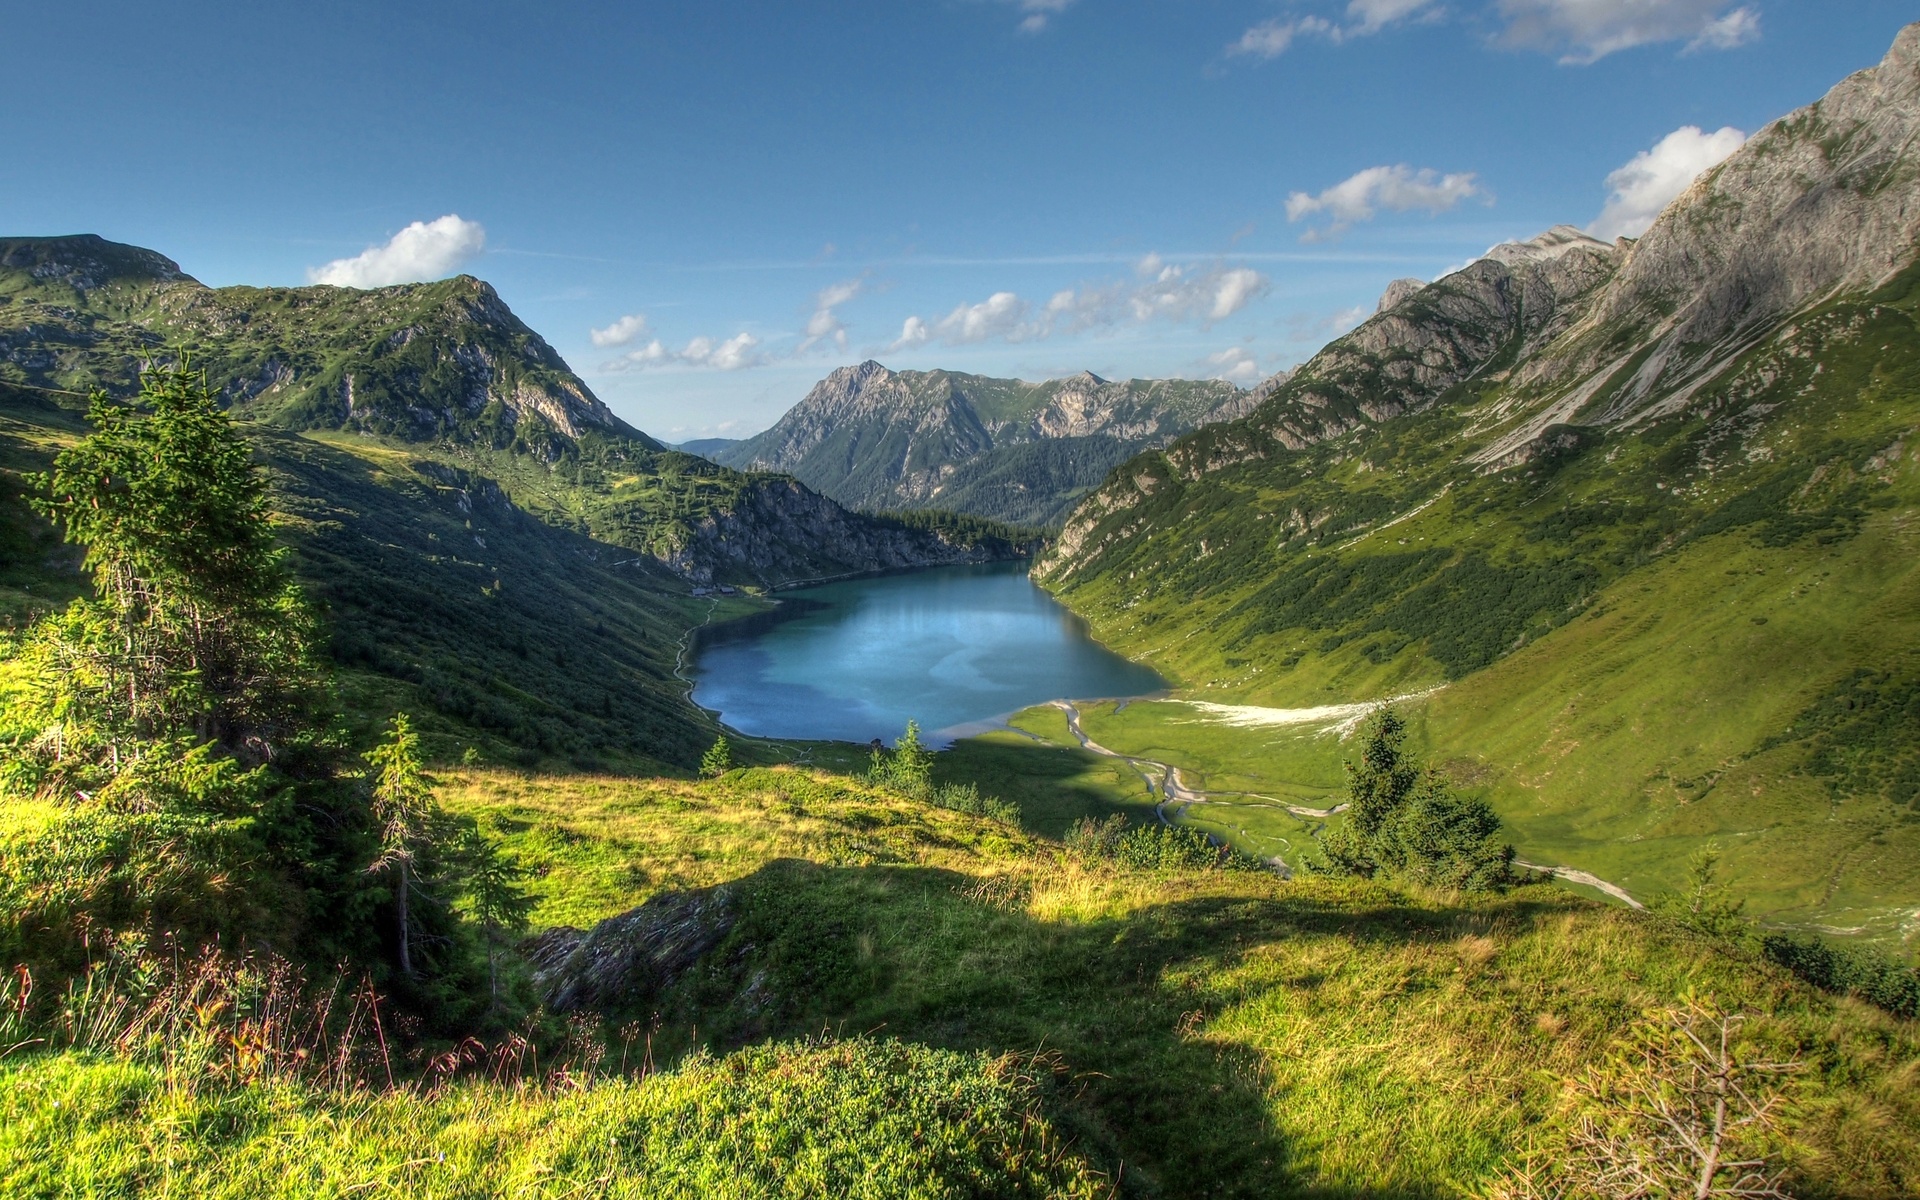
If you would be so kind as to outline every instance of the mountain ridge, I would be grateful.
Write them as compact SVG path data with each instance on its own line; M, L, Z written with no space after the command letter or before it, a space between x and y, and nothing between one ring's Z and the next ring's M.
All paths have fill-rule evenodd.
M489 284L471 276L377 288L208 288L156 251L83 236L0 240L0 381L60 392L132 395L142 364L184 345L236 415L295 432L343 434L391 443L492 477L542 519L649 555L691 583L734 582L772 586L794 578L974 561L1015 553L1010 545L963 544L938 529L913 529L851 513L779 480L746 476L670 449L614 415L541 336L518 318ZM788 546L765 534L774 527L806 539ZM729 548L733 540L759 546L758 559Z
M1151 380L1107 381L1087 370L1070 377L1036 383L943 371L894 371L870 360L832 371L767 431L716 452L716 459L735 468L781 470L851 507L868 511L940 507L1025 525L1055 524L1076 493L1090 487L1129 451L1160 444L1205 422L1236 416L1249 405L1249 393L1220 381Z
M1641 238L1605 244L1563 225L1418 288L1394 285L1374 316L1309 359L1243 419L1204 428L1122 465L1073 513L1033 574L1115 646L1212 698L1284 709L1418 694L1416 728L1461 780L1486 792L1527 852L1588 870L1644 895L1682 887L1688 855L1715 846L1757 915L1899 940L1920 895L1920 748L1906 716L1920 690L1920 542L1920 24L1903 30L1882 62L1766 127L1669 205ZM1285 776L1241 785L1284 791Z

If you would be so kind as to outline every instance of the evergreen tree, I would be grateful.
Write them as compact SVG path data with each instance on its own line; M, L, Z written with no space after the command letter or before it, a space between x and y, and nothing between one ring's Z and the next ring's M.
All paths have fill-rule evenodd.
M59 817L0 857L0 952L58 971L85 959L82 930L135 930L184 942L264 943L334 963L363 949L354 922L329 919L358 911L365 889L365 798L338 778L325 732L324 676L312 653L312 621L286 570L269 521L266 479L211 392L184 364L147 370L137 404L125 405L96 394L89 409L93 430L55 458L52 471L36 478L40 507L84 553L95 591L29 630L8 673L19 684L0 704L0 787L59 800Z
M85 564L94 577L95 598L77 602L37 631L28 650L34 699L59 741L55 757L63 761L76 754L114 774L138 753L138 741L184 736L218 745L250 765L270 761L288 739L313 726L311 700L318 678L311 653L312 621L271 532L265 476L206 385L183 358L177 366L147 371L137 406L122 405L96 393L87 414L94 430L56 458L52 472L34 479L44 494L36 507L60 523L69 541L85 546Z
M1731 937L1746 931L1747 923L1743 915L1744 901L1733 897L1729 888L1719 878L1720 851L1717 843L1710 843L1690 856L1686 884L1680 892L1658 895L1650 902L1653 909L1697 931L1717 936Z
M703 755L700 765L700 773L703 777L717 778L733 768L729 743L725 737L721 735Z
M380 834L380 852L369 870L390 874L394 878L393 899L395 903L397 956L401 971L409 980L418 978L411 951L412 924L409 907L418 862L431 841L439 813L432 796L432 782L424 771L419 755L417 738L405 713L394 717L387 739L365 755L376 776L372 790L372 812Z
M469 915L479 924L486 950L491 1011L500 1005L499 954L513 936L526 930L534 902L522 886L526 872L499 851L498 846L471 824L463 830L457 853Z
M934 754L922 744L918 723L910 719L903 733L896 742L891 754L876 750L873 754L868 776L871 782L897 790L920 799L926 799L933 791L931 775Z
M1348 762L1348 795L1344 822L1323 838L1317 870L1368 877L1392 876L1427 885L1473 891L1502 889L1512 883L1514 848L1499 841L1500 820L1483 799L1456 796L1437 772L1425 770L1405 751L1406 723L1389 705L1380 707L1363 728L1359 762Z

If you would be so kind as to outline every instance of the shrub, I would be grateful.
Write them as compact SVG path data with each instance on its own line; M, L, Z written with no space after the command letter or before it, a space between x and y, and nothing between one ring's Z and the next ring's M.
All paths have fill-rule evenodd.
M914 799L940 807L1013 825L1020 824L1021 814L1017 804L995 797L982 797L973 783L935 784L931 778L935 754L926 749L920 740L918 723L910 720L891 753L874 749L867 777L869 783L902 793Z
M1255 871L1267 869L1262 862L1228 845L1215 843L1208 835L1191 827L1159 825L1132 827L1124 816L1115 814L1100 822L1086 816L1068 829L1063 842L1071 853L1085 860L1107 862L1132 869L1162 871L1230 870Z
M1909 1018L1920 1018L1920 972L1866 946L1833 946L1816 938L1770 933L1763 936L1760 943L1764 956L1812 985L1834 993L1851 994L1896 1015Z

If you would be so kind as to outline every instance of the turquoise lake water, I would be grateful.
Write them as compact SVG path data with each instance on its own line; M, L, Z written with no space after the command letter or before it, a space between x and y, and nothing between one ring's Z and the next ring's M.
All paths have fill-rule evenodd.
M702 630L693 653L694 699L734 730L765 737L891 742L913 718L936 746L982 728L1028 706L1059 698L1084 699L1135 697L1162 691L1167 685L1154 671L1118 656L1090 639L1085 624L1027 579L1024 563L934 569L844 582L782 593L778 610Z

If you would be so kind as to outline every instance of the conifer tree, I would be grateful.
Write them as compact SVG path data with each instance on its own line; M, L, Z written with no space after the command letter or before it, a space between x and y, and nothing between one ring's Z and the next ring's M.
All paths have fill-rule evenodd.
M1426 885L1472 891L1503 889L1513 881L1514 848L1499 841L1500 820L1483 798L1456 796L1439 773L1422 767L1405 749L1406 723L1393 708L1384 705L1373 714L1362 731L1359 762L1348 762L1348 796L1344 821L1322 840L1318 870L1368 877L1387 875Z
M499 953L512 935L525 931L534 902L521 886L526 874L475 826L468 825L460 840L458 857L469 914L480 927L487 954L490 1008L498 1008L500 1000Z
M61 730L61 757L78 750L114 773L138 755L138 741L181 737L218 745L250 765L271 760L284 741L310 724L312 620L272 535L266 478L204 380L193 374L183 354L178 365L147 370L138 403L129 407L96 393L87 414L94 431L56 457L51 473L34 478L43 496L35 506L62 525L67 540L85 547L84 563L94 576L95 598L76 602L38 630L28 649L38 707Z
M703 755L700 765L700 773L703 777L717 778L733 768L729 742L721 735Z
M438 811L432 796L432 782L426 775L419 756L418 739L406 714L395 715L387 738L365 756L376 774L372 790L372 812L380 833L380 852L369 870L390 874L394 878L393 895L396 912L397 955L401 973L410 979L418 978L411 954L411 924L409 904L417 862L430 842Z

